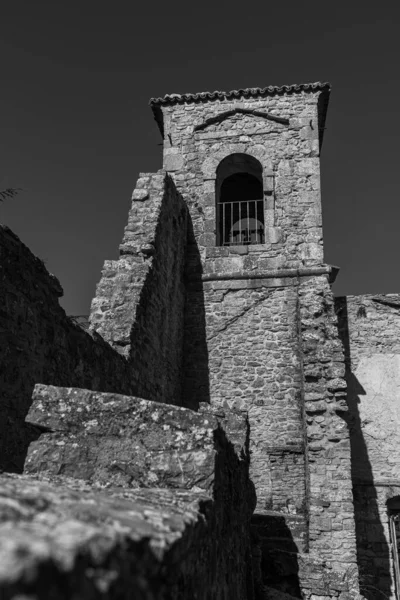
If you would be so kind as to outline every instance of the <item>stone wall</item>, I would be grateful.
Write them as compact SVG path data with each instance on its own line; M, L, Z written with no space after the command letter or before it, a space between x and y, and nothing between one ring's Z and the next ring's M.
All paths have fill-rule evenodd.
M354 493L358 554L361 586L366 597L370 600L383 597L395 599L391 543L389 532L388 500L400 497L400 459L398 451L400 440L400 380L399 376L400 358L400 298L398 294L352 296L337 299L337 310L340 320L342 335L346 349L348 396L350 411L349 423L351 435L352 459L352 474Z
M57 477L39 479L27 476L2 475L0 491L0 597L4 600L55 600L69 598L84 598L88 600L134 599L143 600L193 599L199 590L221 597L215 573L209 567L214 548L209 523L206 518L212 511L212 499L203 492L151 489L135 490L118 488L107 490L94 489L83 481ZM198 549L202 547L203 555L199 561ZM232 598L240 599L233 590Z
M90 317L91 329L96 331L114 348L130 361L135 378L139 381L138 395L149 399L177 404L181 402L182 350L185 290L183 277L187 234L187 209L181 197L176 191L173 181L162 171L156 174L141 174L132 196L132 204L120 251L120 258L115 261L106 261L92 304Z
M204 401L217 405L239 406L249 411L252 434L252 474L257 488L258 508L264 510L291 505L305 514L305 460L299 457L299 451L304 454L304 437L301 404L301 378L297 313L296 269L323 265L319 164L319 124L318 105L320 92L271 95L263 97L192 102L188 101L161 104L164 132L164 168L171 173L190 210L193 231L189 243L186 270L188 280L185 323L184 399L196 403ZM265 244L231 247L217 247L217 226L218 164L231 155L250 157L258 162L262 173L264 200ZM295 464L285 498L272 474L267 437L274 430L274 444L283 452L293 447L295 454L290 460ZM292 269L291 278L285 270Z
M300 392L301 378L298 350L298 334L296 322L297 296L295 287L267 287L278 282L271 281L249 287L247 281L215 281L203 283L206 320L206 334L208 357L208 391L201 384L202 371L195 369L197 348L200 343L190 322L187 326L192 335L188 335L185 353L186 397L198 401L207 401L216 406L244 409L248 411L251 424L252 477L257 489L258 509L287 508L289 502L297 512L305 509L305 482L304 461L298 453L304 453L304 440ZM293 449L296 455L291 459L299 462L286 478L288 485L283 492L279 479L274 472L277 467L276 458L269 459L269 454L274 455L276 448L280 454ZM197 304L191 298L200 292L188 291L188 311ZM193 318L202 318L196 307L193 311ZM274 434L272 445L270 434L273 430Z
M0 327L5 341L0 348L1 397L0 408L0 466L8 471L21 471L28 443L37 433L23 423L30 404L33 387L36 383L76 386L95 390L134 394L160 401L168 401L175 404L181 404L183 324L185 294L183 277L186 240L187 210L172 181L164 172L154 175L142 175L133 194L132 206L121 249L120 261L107 261L92 307L91 328L89 333L67 316L59 304L62 289L57 279L48 273L43 263L6 227L0 227L1 277L0 302Z
M325 598L357 597L358 575L351 476L349 429L343 417L347 413L344 352L339 335L328 271L325 266L325 273L298 270L297 277L277 277L278 273L264 273L252 278L225 278L188 282L187 316L196 324L186 342L185 365L187 397L198 402L208 400L212 405L248 411L250 424L251 474L257 493L257 506L253 521L253 532L261 550L262 577L265 584L298 597L313 598L315 594ZM202 347L201 335L205 337L204 370L195 370L197 350ZM317 584L312 574L316 569L322 575ZM204 318L206 327L202 334L201 322ZM207 379L209 387L200 385Z
M0 556L4 558L0 572L0 594L2 598L17 598L19 594L28 594L33 598L62 598L67 590L78 597L105 598L175 599L208 598L241 600L254 598L250 537L250 517L255 504L254 488L249 479L248 427L246 416L236 412L213 411L208 405L198 412L132 397L92 392L88 390L37 386L28 419L44 431L40 439L31 445L26 465L30 478L17 479L4 477L1 482L0 503L2 530L0 537ZM11 497L13 509L9 512Z
M328 281L323 276L305 281L300 285L299 296L299 306L301 322L302 350L302 369L304 380L304 402L308 455L310 524L309 525L310 549L329 562L333 568L343 572L357 570L357 563L351 477L350 448L349 432L343 416L347 414L344 353L338 334L338 324L334 309L334 300Z
M211 490L214 484L217 452L214 445L218 439L218 425L229 432L231 442L237 446L237 452L247 456L247 424L245 416L230 412L194 411L161 403L156 403L139 398L108 393L101 393L83 389L36 385L34 391L32 405L27 416L27 421L43 430L39 439L31 444L25 463L24 472L30 474L47 473L54 476L61 474L105 486L142 487L161 487Z
M37 383L80 386L97 390L136 393L137 384L133 372L128 368L126 359L118 354L97 333L89 334L67 317L58 300L63 292L58 280L48 272L42 261L35 257L11 230L2 226L0 232L0 328L2 342L0 346L0 467L9 471L21 471L27 447L35 432L25 426L24 419L30 405L33 387Z
M206 272L219 272L220 259L231 263L231 272L263 268L294 267L321 263L323 259L319 157L319 126L318 104L321 91L286 94L273 94L263 97L193 102L170 102L162 105L164 132L164 167L172 176L190 209L194 232L204 262L209 247L208 260L204 267ZM238 256L227 248L216 248L216 199L217 167L222 160L233 154L246 154L261 163L264 191L266 244L245 248L245 256Z

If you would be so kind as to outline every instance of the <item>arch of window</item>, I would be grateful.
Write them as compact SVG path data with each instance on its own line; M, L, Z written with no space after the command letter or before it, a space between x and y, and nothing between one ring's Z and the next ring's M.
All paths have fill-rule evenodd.
M251 156L245 154L237 153L229 156L222 160L217 169L216 178L217 228L217 245L222 246L261 244L265 243L264 222L264 201L262 167L260 162Z

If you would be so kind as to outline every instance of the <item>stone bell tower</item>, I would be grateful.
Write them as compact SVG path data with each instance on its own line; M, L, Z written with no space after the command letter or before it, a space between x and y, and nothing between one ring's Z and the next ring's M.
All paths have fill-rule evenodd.
M183 405L197 409L200 402L248 411L250 427L252 479L257 490L257 507L254 519L265 562L283 551L294 559L288 566L287 581L299 571L302 591L307 590L307 568L296 563L295 552L315 561L326 561L334 572L346 573L357 568L350 470L349 434L340 413L346 410L343 354L338 335L330 285L336 269L324 263L320 187L320 157L330 86L320 83L291 86L258 88L224 92L165 96L150 102L164 140L164 168L172 177L190 212L185 281L186 285L183 364ZM278 547L266 531L272 519L282 535ZM297 594L295 582L290 589Z

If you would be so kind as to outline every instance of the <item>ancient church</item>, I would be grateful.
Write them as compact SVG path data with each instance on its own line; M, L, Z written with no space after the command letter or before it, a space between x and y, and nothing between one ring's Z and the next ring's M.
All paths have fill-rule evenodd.
M6 600L94 599L177 600L400 600L400 573L398 552L400 500L400 294L334 298L331 288L339 269L324 262L320 183L320 161L330 89L327 82L182 95L173 94L149 101L163 140L163 170L141 174L136 184L118 260L106 260L91 308L88 328L66 315L59 303L61 284L7 226L0 227L1 432L0 525L0 598Z

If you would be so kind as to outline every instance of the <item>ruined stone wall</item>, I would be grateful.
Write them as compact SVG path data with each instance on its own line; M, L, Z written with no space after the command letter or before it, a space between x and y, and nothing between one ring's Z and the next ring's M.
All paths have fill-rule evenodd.
M372 600L382 597L395 598L388 509L387 501L400 496L400 459L398 450L400 442L400 380L399 376L400 358L400 298L398 294L378 295L350 296L336 301L346 353L348 394L350 413L349 423L351 435L352 459L352 475L354 491L358 555L362 588L366 597Z
M0 597L4 600L63 600L67 598L83 598L87 600L131 600L172 600L176 598L191 600L200 592L212 596L198 595L201 600L211 597L222 598L223 587L210 567L214 549L210 527L205 517L211 511L212 501L207 493L159 489L94 489L83 481L57 477L40 479L28 476L1 475L0 480L0 558ZM241 600L232 589L232 597ZM199 548L203 554L199 560Z
M149 399L177 404L181 402L182 357L185 290L183 277L187 234L187 207L177 192L172 180L161 170L158 174L142 174L139 178L132 197L132 204L120 251L120 259L106 262L92 303L90 319L91 329L97 331L114 348L130 361L135 378L139 381L138 394Z
M66 316L58 301L63 291L57 279L48 273L45 267L8 228L0 228L1 274L0 301L1 305L0 324L4 342L0 350L1 396L0 411L1 467L12 471L21 470L27 446L36 433L24 424L24 418L29 407L34 383L78 386L94 390L136 394L147 398L181 404L181 392L184 301L185 297L183 277L184 257L186 243L187 209L170 179L162 172L157 175L141 177L134 192L132 206L121 249L120 261L107 261L92 308L91 331L87 332Z
M2 342L0 346L0 465L4 470L21 471L27 447L34 434L23 422L30 405L33 387L37 383L80 386L97 390L135 393L137 385L134 375L127 367L127 361L110 347L101 337L95 334L90 335L68 318L59 304L59 298L63 292L58 280L48 272L42 261L35 257L11 230L6 227L0 227L0 328Z
M325 276L306 280L300 285L299 294L300 323L302 342L302 369L304 380L304 407L306 427L308 455L310 524L309 526L310 548L336 569L344 571L356 569L356 554L354 516L352 497L349 432L343 416L347 414L344 352L338 333L338 324L334 309L334 299L328 282Z
M236 412L214 411L207 406L198 412L132 397L50 386L37 386L28 420L46 432L30 447L25 470L32 475L18 479L3 476L0 488L1 533L0 538L0 596L10 600L26 594L35 599L74 597L97 598L136 598L145 600L210 599L254 600L250 536L250 518L255 502L254 488L249 479L248 425L246 416Z

